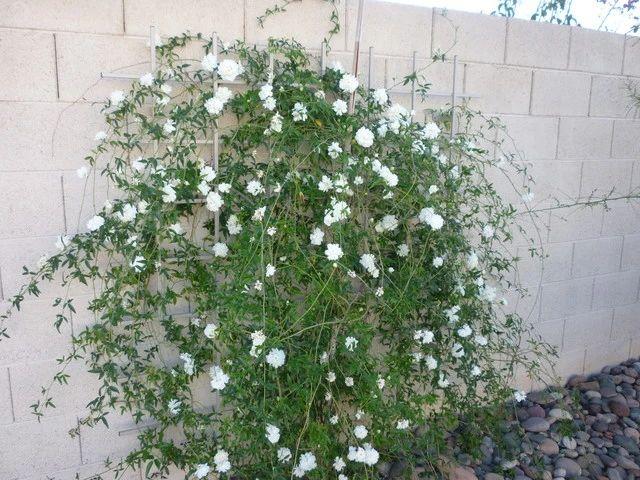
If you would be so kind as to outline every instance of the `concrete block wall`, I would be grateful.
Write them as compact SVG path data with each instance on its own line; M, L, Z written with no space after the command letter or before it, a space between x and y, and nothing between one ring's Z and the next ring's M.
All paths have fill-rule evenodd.
M317 50L328 26L329 5L321 0L295 1L281 17L268 19L263 31L254 18L273 4L273 0L47 0L36 1L0 0L0 132L0 307L20 283L20 265L34 264L41 254L52 251L56 234L77 232L79 222L91 214L91 200L79 211L83 182L74 175L101 124L97 106L92 104L123 84L98 78L101 71L117 70L144 73L148 68L148 27L154 23L164 36L188 30L219 33L223 39L241 38L264 45L269 35L294 37L310 48ZM536 197L574 195L616 188L625 192L640 185L640 121L634 120L624 88L627 80L640 80L640 42L636 38L561 26L371 1L366 4L363 47L374 46L373 86L391 86L411 70L411 51L417 51L419 65L425 65L434 51L447 50L461 59L457 89L480 95L471 105L502 118L537 180ZM514 305L526 312L541 334L560 348L559 375L595 370L605 364L640 354L640 213L636 205L612 204L610 211L584 210L564 215L544 215L551 228L540 232L549 257L543 266L528 261L521 265L521 278L532 287L533 297ZM38 300L30 301L11 324L12 339L0 343L0 480L72 479L77 470L84 475L100 470L100 458L125 452L136 440L129 418L113 418L111 431L88 431L73 439L66 434L75 424L93 390L94 381L78 365L72 367L71 387L54 391L58 407L39 423L28 413L40 387L54 371L56 358L69 346L69 334L88 320L80 314L58 335L53 332L50 299L61 292L51 286ZM342 0L337 11L344 29L334 37L332 57L351 66L357 0ZM450 91L452 82L451 63L437 65L425 71L436 91ZM91 292L80 289L73 294L79 303L88 301Z

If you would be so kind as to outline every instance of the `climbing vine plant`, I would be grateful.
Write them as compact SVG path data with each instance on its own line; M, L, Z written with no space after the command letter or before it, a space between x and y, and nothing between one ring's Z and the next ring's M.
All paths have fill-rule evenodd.
M470 447L497 424L501 405L515 394L509 383L517 366L535 373L548 348L529 333L522 318L505 308L507 292L521 292L513 277L516 260L505 247L521 232L515 221L524 206L505 203L488 178L490 171L504 172L511 164L488 153L478 132L443 135L449 116L436 113L426 122L391 100L386 89L366 89L337 63L319 74L318 62L293 41L271 41L266 51L235 43L213 54L212 40L187 34L169 39L158 51L159 70L142 76L128 91L114 91L102 110L109 129L96 135L96 143L79 175L104 176L118 191L87 223L85 233L58 238L59 253L44 259L12 301L3 321L47 280L94 285L96 293L89 306L95 321L74 335L72 352L60 359L61 369L54 381L66 384L65 365L82 358L101 384L77 430L108 422L113 412L132 416L140 424L139 447L111 467L119 474L132 467L160 477L176 467L192 478L266 478L352 479L379 478L384 465L401 460L408 466L437 463L451 428L463 430ZM58 329L75 314L73 298L56 298ZM37 416L54 403L46 388L43 400L33 406ZM202 48L198 61L186 60L181 52ZM213 152L214 128L220 136L220 150ZM474 120L467 111L460 120ZM532 198L524 189L523 203Z

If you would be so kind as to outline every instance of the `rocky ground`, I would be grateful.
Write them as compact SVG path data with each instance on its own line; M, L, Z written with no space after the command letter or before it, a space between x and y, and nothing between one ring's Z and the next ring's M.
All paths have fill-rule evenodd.
M485 438L482 447L483 458L479 463L461 453L457 454L458 467L454 468L449 477L455 480L498 480L513 478L520 480L533 479L553 480L572 479L598 479L627 480L640 479L640 360L630 360L618 366L606 367L598 374L572 377L564 388L557 388L529 394L527 399L516 406L514 416L505 427L509 430L505 439L508 448L498 448L491 439ZM500 452L510 451L508 455Z

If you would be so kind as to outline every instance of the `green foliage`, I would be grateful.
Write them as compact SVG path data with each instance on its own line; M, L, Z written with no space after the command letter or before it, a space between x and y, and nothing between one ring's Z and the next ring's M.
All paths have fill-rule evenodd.
M120 193L89 222L90 231L59 240L60 252L43 261L11 303L18 310L26 294L38 295L40 283L61 278L63 285L92 284L97 292L89 307L95 322L75 334L71 353L60 359L61 370L54 383L67 384L66 365L81 358L101 384L77 430L108 422L113 412L128 415L141 424L140 446L119 463L106 462L118 474L135 467L149 476L166 474L175 467L200 476L233 475L237 478L330 478L338 475L333 463L338 456L347 464L340 473L352 479L377 478L380 464L403 459L411 469L417 458L435 465L446 447L445 432L459 427L470 449L500 422L504 402L512 397L510 382L517 367L536 374L550 349L529 332L523 319L510 311L501 297L508 292L524 294L514 279L515 261L507 249L516 234L528 238L515 220L526 208L505 203L489 178L510 171L509 159L495 160L486 147L493 148L480 132L464 131L450 140L434 122L418 123L407 110L388 101L386 91L356 88L353 112L343 113L354 80L335 67L319 74L313 59L294 41L272 41L265 52L238 42L221 50L220 57L235 59L245 67L233 94L213 85L218 73L182 56L201 45L203 54L213 52L212 43L199 35L170 38L159 50L159 72L134 84L126 94L114 93L103 109L109 131L87 157L93 175L103 175ZM72 299L55 299L57 329L77 313ZM36 415L55 405L45 387L42 401L32 406ZM462 125L471 125L478 118L467 110L461 112ZM433 113L442 128L451 111ZM211 153L214 135L220 135L220 154ZM273 58L272 89L268 89L270 54ZM512 170L526 180L525 170Z

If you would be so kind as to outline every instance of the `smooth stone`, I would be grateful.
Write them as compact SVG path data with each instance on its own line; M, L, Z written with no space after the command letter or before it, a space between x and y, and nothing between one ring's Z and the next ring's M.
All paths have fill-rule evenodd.
M538 449L545 455L553 456L559 454L559 447L557 443L552 439L548 438L539 444Z
M624 435L635 440L636 442L640 442L640 433L636 428L626 427L624 430Z
M573 460L568 458L559 458L555 464L556 468L564 469L566 473L566 477L570 478L574 478L582 474L582 470L579 464Z
M551 410L550 409L548 416L553 418L570 420L574 419L570 412L567 411L559 408L555 408Z
M587 377L583 375L574 375L569 378L567 382L567 386L571 388L575 387L583 383L587 382Z
M623 471L622 474L618 469L614 468L608 468L607 471L607 476L609 480L626 480L626 476Z
M578 386L580 390L585 391L595 391L599 390L600 386L598 382L594 380L595 381L591 381L583 382L579 385Z
M597 432L604 432L608 431L609 425L606 421L598 420L592 425L592 429Z
M636 454L640 454L640 449L637 443L632 439L628 437L621 435L615 435L613 439L614 444L622 447L631 453Z
M449 476L450 480L478 480L478 478L473 470L467 467L457 466L452 469Z
M575 450L577 446L577 443L575 439L566 436L562 438L562 445L566 448L571 450Z
M567 473L565 469L563 468L556 468L553 473L554 477L558 477L563 478L565 477Z
M600 399L602 396L599 391L591 390L589 390L585 392L585 396L589 399Z
M549 430L550 426L549 422L542 418L538 417L531 417L522 423L522 427L529 432L543 432Z
M617 398L609 401L609 407L612 413L613 413L619 417L628 417L630 414L630 410L625 400L617 399Z
M607 455L603 454L599 455L598 456L598 457L606 467L615 467L619 464L618 463L615 459Z
M545 418L545 412L543 408L539 405L532 405L534 406L528 408L527 411L530 417L536 417Z
M616 462L617 460L619 466L623 468L628 470L631 469L640 469L640 466L637 464L632 460L631 459L621 455L616 456Z
M488 473L484 476L484 480L504 480L504 477L501 475L493 473Z

